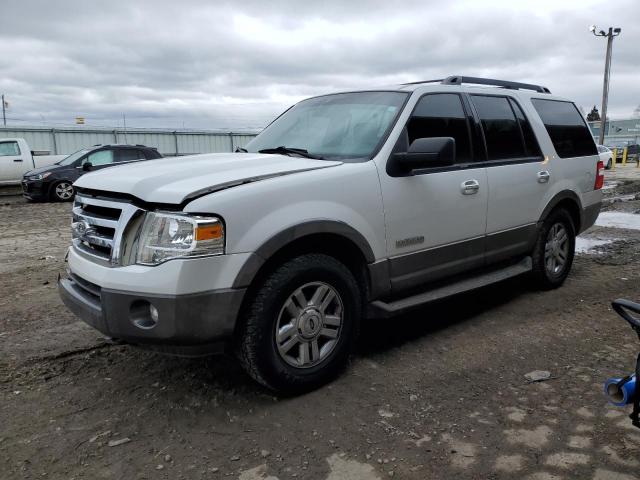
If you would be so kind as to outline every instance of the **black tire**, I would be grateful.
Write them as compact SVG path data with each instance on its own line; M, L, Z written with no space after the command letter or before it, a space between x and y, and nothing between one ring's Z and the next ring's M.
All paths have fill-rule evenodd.
M75 189L74 189L71 181L66 180L62 180L55 183L51 186L50 193L50 198L55 201L62 202L67 202L72 201L75 195Z
M606 170L610 170L612 166L612 159L610 158L607 163L605 167Z
M551 212L549 216L544 220L542 226L539 231L535 246L532 255L532 276L537 287L544 290L548 290L557 288L561 286L570 272L574 256L575 246L575 227L569 213L564 209L560 208ZM545 254L547 246L550 241L550 232L559 225L566 233L567 250L564 264L556 271L550 267L551 264L545 260Z
M351 271L343 264L331 256L317 253L309 253L288 260L270 272L262 281L249 299L241 315L239 327L236 337L236 349L237 355L246 372L259 383L272 390L287 394L295 394L312 390L330 381L342 371L346 364L358 329L362 308L361 291ZM341 304L342 319L337 338L326 357L316 365L300 368L290 365L279 351L276 339L278 324L285 310L285 304L296 290L315 281L325 284L334 289Z

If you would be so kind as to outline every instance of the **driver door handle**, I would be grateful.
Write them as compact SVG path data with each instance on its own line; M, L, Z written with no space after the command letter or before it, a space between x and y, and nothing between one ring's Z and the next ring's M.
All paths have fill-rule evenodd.
M461 190L462 194L466 195L470 195L474 194L478 192L480 186L478 181L474 179L469 180L465 181L461 184Z
M14 160L13 158L13 162L23 162L23 159L19 158L15 158Z
M546 183L548 182L550 178L550 174L548 171L544 170L537 173L537 178L539 183Z

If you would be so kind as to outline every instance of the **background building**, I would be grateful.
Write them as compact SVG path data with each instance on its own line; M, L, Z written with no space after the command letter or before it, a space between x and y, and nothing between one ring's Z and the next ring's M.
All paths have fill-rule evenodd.
M610 120L605 123L605 145L618 145L623 143L640 143L640 118L634 119ZM600 120L589 122L588 123L595 140L598 140L600 129Z

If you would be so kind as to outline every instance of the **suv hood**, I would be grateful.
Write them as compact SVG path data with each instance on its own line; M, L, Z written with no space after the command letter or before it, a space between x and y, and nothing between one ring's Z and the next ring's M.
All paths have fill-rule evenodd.
M129 194L148 202L171 204L179 204L188 199L218 190L229 188L246 183L299 172L337 166L343 162L319 160L271 154L243 153L222 153L168 158L113 167L86 174L76 181L74 185L83 188Z

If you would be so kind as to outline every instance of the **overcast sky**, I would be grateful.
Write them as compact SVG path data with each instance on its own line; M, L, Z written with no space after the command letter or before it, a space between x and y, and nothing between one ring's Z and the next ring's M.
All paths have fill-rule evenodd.
M289 105L307 96L365 86L375 86L461 74L530 82L548 86L554 94L570 97L587 111L595 104L600 108L606 39L594 37L588 30L589 25L622 27L622 34L614 42L609 111L612 118L629 117L640 103L640 0L432 1L348 0L326 1L237 1L116 0L102 1L2 0L0 35L0 88L9 103L8 120L9 125L45 124L56 126L73 123L76 116L84 116L88 126L122 126L124 112L128 126L183 128L261 128Z

